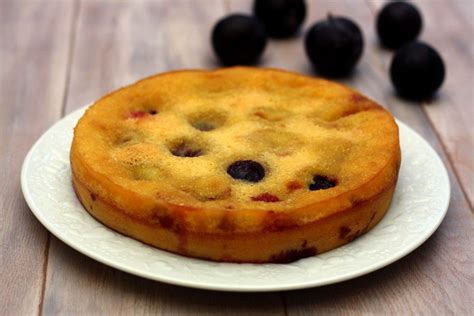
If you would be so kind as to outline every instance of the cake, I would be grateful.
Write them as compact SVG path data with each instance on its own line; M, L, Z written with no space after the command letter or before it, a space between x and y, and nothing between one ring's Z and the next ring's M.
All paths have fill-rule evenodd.
M70 155L73 187L84 208L96 219L113 230L163 250L186 256L222 262L284 263L319 254L350 242L376 225L389 208L395 187L401 158L397 125L391 115L378 104L351 89L336 83L275 69L234 67L209 71L187 70L158 74L106 95L89 107L76 126Z

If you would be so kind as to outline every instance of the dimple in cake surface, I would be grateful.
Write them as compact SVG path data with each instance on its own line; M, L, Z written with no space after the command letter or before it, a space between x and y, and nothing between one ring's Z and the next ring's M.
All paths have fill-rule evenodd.
M88 109L75 128L71 157L74 187L79 198L91 215L114 230L159 248L189 256L219 261L242 262L286 262L326 251L348 242L373 227L383 216L389 207L396 182L400 160L398 129L391 115L379 105L355 91L335 83L278 70L237 67L211 71L190 70L166 73L148 78L103 97Z

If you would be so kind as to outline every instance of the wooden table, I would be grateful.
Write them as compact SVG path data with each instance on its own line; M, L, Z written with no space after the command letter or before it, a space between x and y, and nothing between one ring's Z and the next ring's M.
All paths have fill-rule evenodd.
M250 12L251 0L104 1L34 1L0 0L0 270L0 314L12 315L47 314L255 314L305 315L318 313L365 314L474 314L474 221L472 207L474 196L473 130L474 34L474 1L423 0L418 3L424 17L425 25L421 38L439 49L447 64L447 78L441 91L432 102L412 103L403 101L395 96L387 72L392 53L378 47L374 30L374 17L382 1L360 0L310 0L305 27L329 13L351 16L363 29L366 43L363 57L355 73L341 82L356 88L388 107L394 115L423 135L441 156L449 170L452 186L452 197L447 217L434 235L410 255L387 267L357 279L319 288L279 293L224 293L183 288L146 280L105 266L73 250L51 235L34 217L27 206L20 190L20 166L29 147L54 121L109 91L154 73L181 68L218 68L209 42L210 30L218 19L231 12ZM304 53L301 35L294 39L269 41L260 66L278 67L314 75Z

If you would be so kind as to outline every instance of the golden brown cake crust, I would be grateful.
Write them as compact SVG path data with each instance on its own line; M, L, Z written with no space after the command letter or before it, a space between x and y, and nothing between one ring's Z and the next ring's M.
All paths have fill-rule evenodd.
M384 215L390 204L397 178L400 161L398 129L391 115L381 107L357 92L338 84L279 70L237 67L211 71L190 70L166 73L148 78L105 96L88 109L75 128L71 157L74 189L85 208L97 219L113 229L159 248L185 255L220 261L245 262L287 262L326 251L348 242L373 227ZM261 181L253 183L232 178L226 171L229 165L238 160L258 161L265 168L265 175ZM318 190L309 190L317 175L333 181L334 187Z

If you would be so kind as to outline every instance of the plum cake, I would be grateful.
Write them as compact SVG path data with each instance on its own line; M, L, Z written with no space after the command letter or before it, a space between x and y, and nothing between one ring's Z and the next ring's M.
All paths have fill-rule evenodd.
M89 107L76 126L70 155L74 190L85 209L95 218L113 230L158 248L186 256L224 262L283 263L318 254L347 243L368 231L379 222L389 208L395 187L401 158L398 131L394 118L382 107L355 91L336 83L275 69L235 67L210 71L192 70L169 72L150 77L106 95Z

